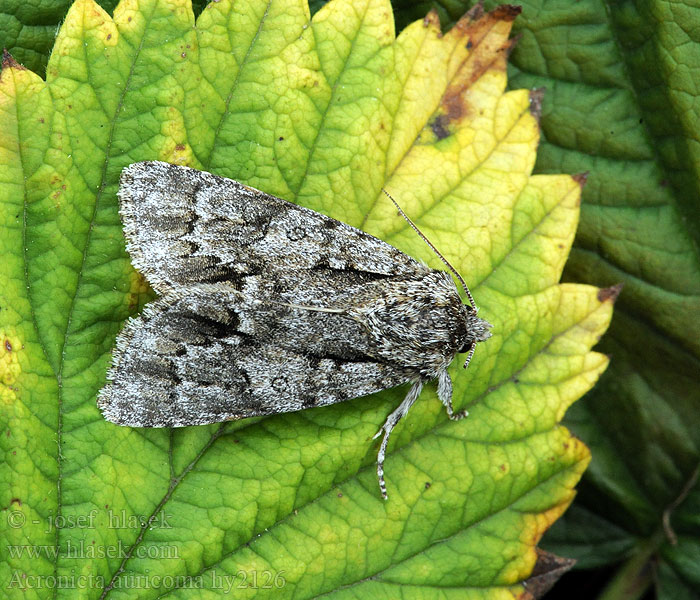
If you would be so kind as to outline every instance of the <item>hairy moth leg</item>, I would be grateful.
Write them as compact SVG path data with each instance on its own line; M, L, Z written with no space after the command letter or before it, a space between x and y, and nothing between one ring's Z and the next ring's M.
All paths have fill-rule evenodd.
M377 472L381 494L384 500L388 498L384 476L384 463L389 437L391 432L400 419L405 416L410 408L419 396L423 386L423 382L419 380L415 382L402 402L387 418L386 422L373 437L374 440L384 431L384 435L378 452L377 465Z
M446 369L439 373L438 378L437 390L438 396L442 403L445 407L449 418L452 420L460 420L468 415L468 410L465 409L455 414L452 403L452 381Z

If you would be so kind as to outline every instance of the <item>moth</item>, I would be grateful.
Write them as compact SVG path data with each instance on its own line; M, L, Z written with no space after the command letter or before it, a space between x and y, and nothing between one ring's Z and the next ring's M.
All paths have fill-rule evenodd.
M130 165L122 172L118 194L128 254L160 297L146 306L141 315L130 319L118 336L106 384L99 394L98 404L107 421L131 427L183 427L281 413L334 404L406 383L411 384L408 393L374 437L383 436L378 452L377 471L382 497L387 498L383 467L390 433L416 400L426 382L437 378L437 393L452 420L466 416L466 412L453 412L452 383L447 369L457 353L467 353L466 369L477 343L490 337L490 324L478 316L471 293L455 269L438 253L463 286L469 303L463 303L451 274L445 271L431 269L388 244L356 228L223 177L161 162L143 162ZM405 219L437 253L435 249L396 204Z

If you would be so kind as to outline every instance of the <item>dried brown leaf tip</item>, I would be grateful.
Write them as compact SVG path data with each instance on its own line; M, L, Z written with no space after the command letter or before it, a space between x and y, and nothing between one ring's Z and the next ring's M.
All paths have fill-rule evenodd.
M582 173L576 174L571 177L579 184L579 186L582 188L586 185L589 174L589 172L584 172Z
M622 283L606 288L600 289L597 295L598 300L602 303L608 301L615 302L617 298L621 292L623 287Z
M466 99L468 91L489 71L496 70L505 72L508 54L515 40L509 39L513 19L520 13L520 8L507 5L499 7L487 14L479 3L469 11L445 36L446 43L463 44L463 53L459 67L452 76L443 96L439 109L430 126L436 138L441 140L449 136L457 125L469 116L472 111Z
M7 68L15 68L19 69L26 70L26 68L16 61L12 55L11 55L7 49L3 49L2 63L1 66L3 70Z

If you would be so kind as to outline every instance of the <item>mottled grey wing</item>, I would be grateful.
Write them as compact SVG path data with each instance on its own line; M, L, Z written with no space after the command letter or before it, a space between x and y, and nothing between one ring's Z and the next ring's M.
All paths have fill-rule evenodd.
M100 393L97 403L106 419L122 425L152 427L204 424L259 415L266 415L332 404L394 386L410 380L411 374L393 365L376 360L367 354L369 347L362 325L340 314L305 310L241 299L238 292L227 290L218 283L193 288L190 294L176 300L166 296L148 305L141 316L130 320L119 337L107 383Z
M220 281L236 282L242 274L265 273L273 279L277 273L315 269L352 270L384 276L412 274L426 270L423 265L384 242L357 229L316 212L300 207L228 179L193 169L161 162L143 162L129 165L122 173L119 191L120 207L129 252L135 267L145 275L155 290L162 293L178 287Z

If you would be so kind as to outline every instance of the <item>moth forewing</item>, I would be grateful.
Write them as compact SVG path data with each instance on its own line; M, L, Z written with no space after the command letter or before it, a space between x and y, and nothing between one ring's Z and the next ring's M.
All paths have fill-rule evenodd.
M386 498L383 465L390 433L418 397L425 382L437 377L438 395L452 419L466 414L452 412L452 383L446 369L458 351L473 354L475 343L489 338L489 324L476 316L476 309L462 302L450 274L429 268L377 238L341 222L230 180L186 167L159 162L141 162L124 169L118 193L127 246L133 262L161 297L128 323L118 337L106 383L97 400L106 419L121 425L149 427L176 427L281 413L337 403L406 383L412 384L406 397L374 437L384 434L379 448L377 468L381 493Z

